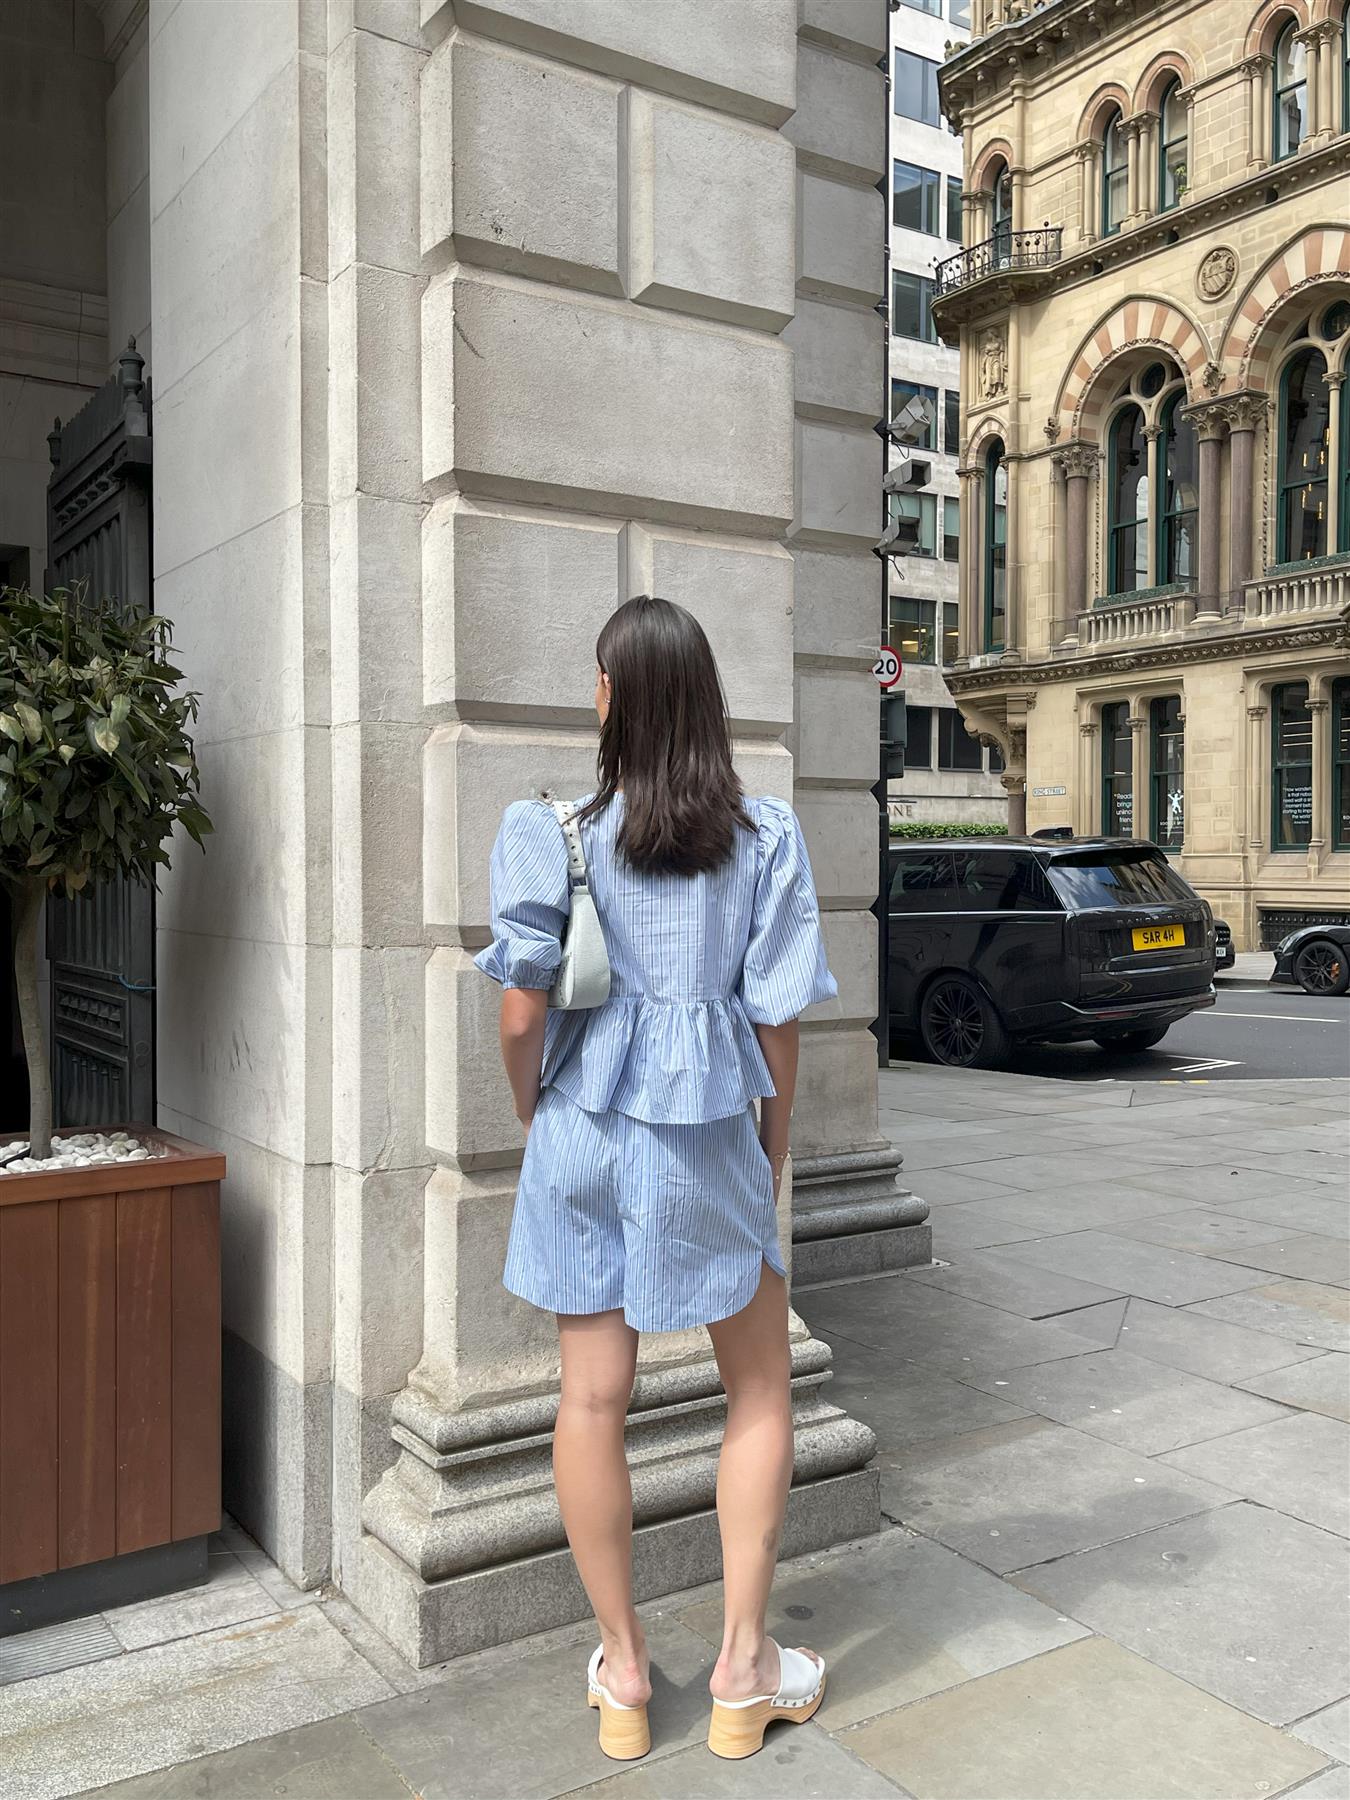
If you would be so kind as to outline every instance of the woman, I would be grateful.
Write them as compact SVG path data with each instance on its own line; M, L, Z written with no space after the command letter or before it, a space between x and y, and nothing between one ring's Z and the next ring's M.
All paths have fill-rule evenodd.
M824 1661L813 1652L780 1648L765 1632L765 1616L793 1463L786 1280L775 1221L797 1071L799 1012L838 991L826 965L808 856L793 809L779 799L746 797L733 770L726 710L714 657L693 615L665 599L639 596L613 613L597 640L598 788L577 811L590 882L611 966L610 998L589 1013L547 1008L569 913L569 858L560 822L548 803L522 800L507 807L491 860L493 943L474 960L502 986L501 1051L527 1141L502 1280L509 1291L557 1316L562 1390L552 1449L556 1491L570 1546L600 1629L588 1672L588 1701L600 1709L600 1748L620 1758L648 1750L649 1659L631 1585L632 1498L623 1440L640 1332L707 1326L728 1401L716 1496L723 1555L726 1630L713 1674L710 1747L726 1757L752 1754L771 1718L808 1719L823 1697Z

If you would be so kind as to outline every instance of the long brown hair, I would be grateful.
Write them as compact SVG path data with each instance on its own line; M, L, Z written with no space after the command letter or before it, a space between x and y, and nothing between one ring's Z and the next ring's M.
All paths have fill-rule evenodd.
M692 874L721 866L732 852L734 828L755 829L743 803L743 788L733 768L726 704L714 656L702 627L687 609L664 598L640 595L621 605L609 618L597 639L596 660L610 681L610 708L600 730L598 762L599 789L580 817L607 806L623 782L624 815L616 844L630 866L642 872Z

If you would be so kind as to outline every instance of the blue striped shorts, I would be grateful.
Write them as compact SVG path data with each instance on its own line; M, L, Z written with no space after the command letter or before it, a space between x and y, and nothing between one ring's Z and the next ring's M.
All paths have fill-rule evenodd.
M661 1332L717 1322L747 1306L759 1287L762 1260L783 1276L770 1161L760 1145L752 1111L704 1123L653 1124L617 1111L588 1112L551 1084L541 1096L527 1139L502 1279L507 1290L542 1309L564 1314L589 1314L621 1308L629 1325L642 1332Z

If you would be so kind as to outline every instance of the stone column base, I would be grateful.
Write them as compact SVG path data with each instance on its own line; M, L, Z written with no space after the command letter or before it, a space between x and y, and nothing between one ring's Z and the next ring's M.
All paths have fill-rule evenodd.
M552 1483L551 1435L558 1402L555 1392L449 1413L424 1390L410 1386L395 1401L393 1434L401 1455L367 1496L353 1598L408 1660L420 1667L585 1617L590 1611L566 1544ZM704 1582L720 1573L720 1546L713 1504L726 1401L713 1360L640 1373L630 1408L626 1438L633 1490L636 1595L646 1599ZM781 1553L791 1555L869 1534L880 1528L878 1476L863 1467L876 1449L872 1431L823 1398L831 1356L828 1346L805 1335L791 1345L796 1462Z
M928 1203L898 1184L901 1156L890 1144L874 1149L794 1159L792 1232L794 1285L880 1273L887 1270L932 1262Z

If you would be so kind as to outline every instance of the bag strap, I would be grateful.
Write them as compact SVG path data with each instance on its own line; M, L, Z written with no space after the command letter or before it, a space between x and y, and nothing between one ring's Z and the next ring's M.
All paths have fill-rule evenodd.
M587 884L587 869L579 827L576 820L576 803L552 799L551 804L564 835L568 857L569 880L574 886L583 887Z

